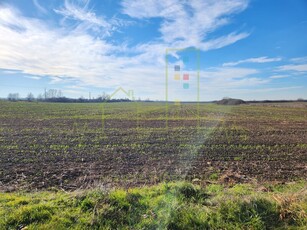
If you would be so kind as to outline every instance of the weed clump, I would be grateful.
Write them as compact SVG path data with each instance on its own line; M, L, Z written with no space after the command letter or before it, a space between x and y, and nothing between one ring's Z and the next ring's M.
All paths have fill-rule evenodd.
M38 205L23 206L18 209L14 212L10 214L9 215L5 224L6 229L7 228L22 228L22 226L26 226L30 224L37 224L45 222L51 219L52 215L54 214L54 210L51 206L42 204L36 204Z

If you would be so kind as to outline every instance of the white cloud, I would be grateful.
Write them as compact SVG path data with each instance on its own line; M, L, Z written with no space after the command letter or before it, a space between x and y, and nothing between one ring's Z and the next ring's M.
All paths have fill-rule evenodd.
M283 71L292 71L303 72L307 72L307 64L301 64L299 65L285 65L278 67L278 70Z
M280 79L289 77L289 75L274 75L269 77L271 79Z
M201 49L205 50L218 49L232 44L236 42L249 36L249 33L231 33L225 36L224 36L204 42L201 44L200 45Z
M205 1L193 0L189 1L169 0L162 1L154 0L147 1L137 0L125 0L122 2L123 12L131 17L140 19L157 17L162 18L162 24L160 25L161 39L166 46L171 47L183 48L193 46L205 50L220 48L227 45L231 44L248 36L249 34L245 32L241 33L237 33L233 32L229 34L210 40L206 37L212 32L223 25L230 23L230 20L227 16L243 11L249 5L247 0L214 0Z
M33 3L38 10L42 13L46 14L47 12L47 11L44 7L43 8L39 2L39 0L33 0Z
M27 78L35 80L39 80L42 78L38 76L24 76Z
M283 59L279 57L275 58L261 57L257 57L259 58L252 58L236 61L237 62L232 62L224 63L223 66L234 66L244 63L264 63L273 62L277 62L282 60Z
M15 74L19 73L19 71L13 70L1 70L2 73L9 74Z
M152 64L154 60L150 63L146 63L146 54L142 54L132 58L123 56L121 57L114 55L121 47L114 46L99 38L95 38L84 31L80 31L76 32L73 30L68 33L61 30L51 29L39 21L23 17L15 10L11 8L0 9L0 51L0 68L6 69L19 70L25 74L40 76L50 76L52 80L51 83L57 83L72 79L82 82L81 84L114 89L120 86L124 86L130 89L134 89L144 93L154 93L164 86L160 85L164 78L164 68ZM16 26L21 28L16 30ZM3 21L8 22L4 25Z
M305 94L304 87L305 86L291 85L284 87L280 84L276 85L275 79L290 77L290 75L283 74L270 76L265 78L260 76L265 72L262 70L252 68L232 67L219 67L215 68L210 68L206 71L200 71L201 83L200 87L202 100L211 100L228 96L236 98L241 98L251 100L256 99L281 99L285 95L289 99L295 99ZM284 94L281 92L287 92Z
M63 6L53 10L64 17L64 22L69 19L77 22L76 31L83 31L89 29L93 30L97 34L101 37L107 37L111 36L113 32L119 30L120 27L131 25L134 24L130 21L120 19L115 16L108 19L102 16L98 16L89 6L91 0L74 0L76 1L69 0L65 0Z
M271 81L268 79L263 79L258 77L252 76L260 72L256 69L244 68L212 68L208 71L203 71L200 73L202 78L201 82L204 89L209 90L225 89L242 88L252 86L256 86L264 84Z
M290 61L297 63L307 63L307 56L303 57L299 57L290 59Z
M1 8L0 11L0 42L0 68L20 70L27 74L40 75L63 76L78 78L83 77L85 81L87 77L91 78L97 76L103 72L108 67L101 64L105 62L109 63L113 61L117 62L115 57L107 56L110 52L116 50L116 48L100 39L96 39L85 32L79 31L70 31L70 33L64 32L60 29L56 29L52 30L40 21L30 19L22 16L12 8Z
M250 93L252 92L257 93L255 92L259 93L268 92L281 91L285 91L299 89L305 88L302 86L291 86L289 87L271 87L267 88L253 89L242 89L240 90L241 92Z
M181 47L194 46L204 50L217 49L233 43L248 36L247 32L239 33L234 32L210 40L206 36L219 27L230 22L228 16L241 11L247 7L247 0L220 0L219 4L215 1L208 1L204 3L195 0L182 2L175 0L140 2L142 1L123 1L124 11L132 17L136 18L163 17L163 22L160 28L162 38L151 42L138 45L134 47L116 46L106 40L105 36L96 36L97 34L88 31L88 28L99 27L102 31L112 32L115 27L120 25L121 21L114 17L108 20L89 9L88 0L73 2L66 0L63 7L56 8L56 12L68 19L76 20L76 27L68 26L64 23L55 28L38 19L25 17L17 10L8 6L0 7L0 68L20 71L25 74L33 75L35 77L48 76L52 79L51 83L57 83L65 81L77 82L84 87L91 86L115 89L120 86L135 90L137 96L145 94L149 97L164 99L165 81L165 49L169 47ZM228 86L242 87L245 85L262 84L262 79L244 77L258 72L253 70L229 68L222 71L216 70L211 70L203 73L211 74L217 78L211 79L213 85L224 84ZM123 51L127 53L120 56L116 54ZM147 7L141 8L145 3Z
M227 68L223 67L221 68L212 68L207 71L202 71L202 77L204 78L215 79L219 79L223 80L228 79L233 79L244 78L254 74L258 73L258 70L249 68Z
M74 95L74 97L82 97L82 95L89 93L85 91L84 91L69 89L65 89L61 90L64 95L67 94Z
M84 90L87 88L79 85L70 85L65 87L68 89L77 89Z
M200 89L201 93L201 100L212 100L225 97L226 96L237 98L249 99L255 98L255 94L257 91L254 92L253 89L258 89L256 88L264 89L267 84L271 82L271 79L264 79L257 76L262 73L258 70L250 68L226 67L219 67L217 68L211 68L207 71L203 71L200 73L201 79ZM243 98L241 94L245 94Z
M78 2L74 1L66 0L64 2L64 7L63 7L59 9L55 9L55 12L64 16L64 17L85 22L101 27L109 27L110 25L105 19L101 17L97 17L95 13L88 9L89 0L80 2L79 0L79 5Z

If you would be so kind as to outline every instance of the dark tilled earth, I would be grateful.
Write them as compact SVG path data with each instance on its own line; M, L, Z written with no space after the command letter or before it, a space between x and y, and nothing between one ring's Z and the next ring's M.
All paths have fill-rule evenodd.
M170 106L167 127L164 106L160 104L151 104L147 109L146 104L139 114L133 114L133 110L126 102L108 106L108 115L102 122L98 104L87 105L79 104L69 104L65 106L45 103L16 103L0 102L1 107L0 126L0 190L5 191L59 188L66 190L72 190L97 186L138 186L173 180L195 180L205 182L217 180L227 183L259 181L275 181L282 182L307 178L307 107L255 106L250 105L232 106L202 105L199 111L194 104Z

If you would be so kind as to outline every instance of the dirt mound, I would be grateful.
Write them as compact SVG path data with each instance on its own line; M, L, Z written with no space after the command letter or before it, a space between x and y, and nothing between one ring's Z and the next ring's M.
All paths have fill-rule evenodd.
M246 104L246 102L245 101L240 99L225 98L221 100L216 102L216 104L223 105L235 105Z
M242 183L246 183L250 182L251 179L248 176L244 175L239 174L241 173L235 172L225 172L219 179L219 181L224 184L231 184Z

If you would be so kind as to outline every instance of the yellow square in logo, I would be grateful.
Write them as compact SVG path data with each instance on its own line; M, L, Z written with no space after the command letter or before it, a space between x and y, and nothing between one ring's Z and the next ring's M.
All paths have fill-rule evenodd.
M175 74L174 77L175 80L180 80L180 74Z

